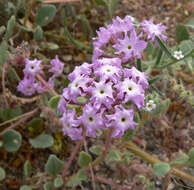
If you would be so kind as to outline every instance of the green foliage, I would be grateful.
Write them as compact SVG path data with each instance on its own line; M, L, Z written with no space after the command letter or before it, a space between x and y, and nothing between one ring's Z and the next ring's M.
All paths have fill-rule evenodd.
M29 160L26 160L24 164L24 174L25 178L29 178L31 176L32 172L32 168L31 164Z
M105 159L106 163L109 163L113 161L121 161L121 158L119 154L116 150L111 150L108 154Z
M18 108L0 108L0 119L3 119L1 120L6 121L13 118L18 116L22 114L22 111L20 107L16 107Z
M52 22L52 21L54 18L56 14L56 7L53 5L42 5L38 8L37 13L35 19L36 24L40 26L45 26L51 22Z
M6 131L3 135L2 138L4 143L5 149L9 152L15 152L20 148L22 141L22 137L20 133L16 131L11 129L11 130Z
M153 170L154 174L158 176L163 176L167 174L170 170L171 168L169 164L164 162L160 162L155 164L154 163Z
M37 40L41 40L43 37L43 31L41 27L42 26L37 26L37 27L33 35L34 39Z
M12 35L15 24L15 16L11 16L11 17L8 22L7 27L6 33L5 36L5 40L8 40L11 36Z
M194 19L191 20L185 24L186 26L191 28L194 29Z
M57 176L59 177L55 178L54 182L54 186L57 188L61 187L63 184L63 180L61 176Z
M32 187L30 186L24 185L20 187L20 190L32 190Z
M193 167L194 167L194 148L192 148L189 152L188 157L189 155L189 165Z
M99 156L100 155L101 155L103 151L101 147L97 145L93 145L93 146L89 148L89 151L94 154Z
M106 6L106 0L93 0L95 1L97 5L101 5Z
M33 148L47 148L53 146L54 140L52 136L50 135L44 134L42 134L38 136L34 139L31 139L29 140L31 145L32 145Z
M152 112L153 115L157 117L159 117L167 112L168 109L170 105L170 99L167 99L157 104L157 106Z
M174 59L174 58L169 50L166 46L162 41L160 38L156 37L156 39L162 51L164 51L169 58Z
M2 65L7 61L8 57L7 52L8 46L6 41L2 41L0 45L0 69Z
M84 167L88 165L92 160L92 159L90 155L83 151L82 150L79 154L78 163L80 167Z
M108 0L108 4L107 2L108 8L108 12L111 19L112 19L114 11L116 7L119 2L119 0Z
M88 179L87 175L85 174L83 170L79 170L79 171L75 176L71 178L67 184L67 186L72 187L82 183L82 181L87 181Z
M169 164L172 166L174 166L186 164L189 159L188 155L184 154L186 153L181 152L179 156L174 160L176 161L173 161Z
M4 180L6 175L5 171L1 166L0 168L0 181Z
M189 33L186 27L182 24L178 24L176 27L175 36L176 41L179 43L184 40L188 40L189 38Z
M43 129L43 119L38 117L33 118L29 123L28 121L27 127L30 132L35 134L39 134Z
M64 163L54 155L50 155L48 160L45 166L45 169L46 173L52 176L56 176L58 174L62 171L64 167Z
M58 104L61 97L62 96L58 95L53 97L49 100L49 107L51 107L53 109L57 109Z
M43 185L43 189L46 190L53 190L54 188L52 183L51 182L47 182Z

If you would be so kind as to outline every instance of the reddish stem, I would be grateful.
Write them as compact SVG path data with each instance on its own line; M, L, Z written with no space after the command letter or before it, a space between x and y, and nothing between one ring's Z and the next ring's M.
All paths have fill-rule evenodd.
M79 140L81 141L78 141L69 159L66 165L66 167L65 167L62 175L64 180L65 180L65 178L67 174L69 167L70 169L71 164L79 150L80 147L83 142L83 140Z
M42 75L37 74L36 76L41 83L55 96L57 96L58 95L56 91L52 88L50 86L41 76Z

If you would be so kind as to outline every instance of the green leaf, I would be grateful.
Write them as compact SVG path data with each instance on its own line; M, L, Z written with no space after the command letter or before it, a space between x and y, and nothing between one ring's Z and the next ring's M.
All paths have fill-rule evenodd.
M51 107L53 109L57 109L58 104L61 97L62 96L58 95L53 97L49 100L49 107Z
M154 83L160 79L162 79L160 77L157 77L153 78L149 80L148 81L149 85L153 84Z
M32 168L31 164L29 160L26 160L24 164L24 174L25 178L29 178L31 176L32 172Z
M78 102L83 103L87 103L88 99L87 98L82 96L78 96L77 99Z
M20 148L22 141L22 137L19 132L16 131L11 129L11 130L6 131L3 135L2 138L4 143L5 149L9 152L15 152Z
M186 26L191 28L194 29L194 19L191 20L185 24Z
M68 181L67 186L72 187L76 186L77 185L81 184L82 181L88 181L88 177L83 170L79 170L79 172L73 177Z
M187 29L183 24L180 24L176 26L175 34L175 38L178 43L179 43L184 40L188 40L189 38L189 33Z
M54 186L57 188L61 187L63 184L63 180L61 176L60 176L56 178L55 178L54 182Z
M169 164L172 166L180 165L185 164L186 164L189 159L189 156L182 152L181 152L179 156L174 160L176 161L173 161Z
M193 168L194 166L194 147L192 149L191 147L191 151L190 149L188 156L189 156L189 163Z
M53 5L42 5L42 6L38 8L37 13L35 17L35 21L37 25L44 26L45 26L51 22L52 22L52 21L54 18L56 14L56 7Z
M21 107L16 107L18 108L0 108L0 118L4 121L6 121L13 118L18 116L22 114L22 112Z
M29 123L28 121L27 127L30 132L35 134L39 134L43 129L43 119L38 117L33 118Z
M164 176L169 172L171 168L169 164L168 163L160 162L155 164L154 163L153 170L154 174L158 176Z
M93 145L93 146L89 148L89 151L94 154L99 156L100 155L101 155L103 151L101 147L97 145Z
M54 155L50 155L48 160L45 166L45 170L47 173L48 174L52 176L56 176L58 174L62 171L64 167L64 163Z
M106 157L105 160L107 163L114 161L121 161L121 158L119 154L116 150L111 150Z
M116 7L119 2L119 0L109 0L108 3L108 10L110 18L112 19L113 14Z
M6 28L5 26L0 26L0 36L5 32Z
M33 35L34 39L37 40L41 40L43 37L43 31L41 27L42 26L37 26L37 27Z
M167 99L158 104L156 108L152 111L152 114L156 116L160 116L166 113L170 105L170 99Z
M8 40L11 36L13 32L13 29L15 25L15 16L11 16L11 17L8 22L7 27L6 33L5 36L5 40Z
M24 185L20 187L20 190L32 190L32 187L30 186Z
M29 140L31 145L32 145L33 148L47 148L53 146L54 140L52 136L50 135L44 134L42 134L38 136L34 139L31 139Z
M47 182L43 185L43 189L46 190L53 190L54 188L52 183L51 182Z
M187 53L191 52L192 49L194 49L194 43L190 40L184 40L183 42L182 40L179 46L180 50L182 51L184 55L189 54Z
M101 5L106 6L107 4L106 0L93 0L95 1L97 5Z
M8 56L7 52L8 46L6 41L2 41L2 43L0 45L0 67L8 60Z
M0 168L0 181L4 180L6 175L5 171L1 166Z
M165 45L161 40L160 38L156 37L156 39L161 49L166 53L169 58L174 59L174 58L171 54L171 53Z
M92 160L92 159L90 155L83 151L82 150L79 154L78 163L80 167L84 167L88 165Z
M140 71L142 71L142 64L140 59L137 59L137 69Z
M159 64L163 53L162 49L159 49L158 54L156 61L154 65L154 67L157 67Z

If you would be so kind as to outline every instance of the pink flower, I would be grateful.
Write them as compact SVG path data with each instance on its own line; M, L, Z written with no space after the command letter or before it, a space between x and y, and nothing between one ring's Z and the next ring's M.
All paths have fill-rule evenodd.
M158 37L164 41L166 41L167 37L166 36L162 34L166 29L167 27L163 25L161 24L163 23L155 24L153 23L153 19L148 20L150 21L146 20L145 20L140 24L143 30L147 35L147 38L151 40L151 42L154 42L155 40L156 35Z
M128 129L134 129L137 124L137 123L133 121L134 112L133 109L128 110L126 109L122 106L116 106L115 111L115 113L111 115L106 115L106 116L108 119L108 127L114 127L114 131L112 137L119 137L123 136L124 132Z
M112 46L117 50L114 54L123 55L123 62L127 62L130 59L132 59L136 57L139 58L141 58L141 51L145 49L147 45L148 44L144 41L138 39L141 37L141 33L138 37L134 29L130 33L130 38L126 33L124 39L118 40L120 42Z

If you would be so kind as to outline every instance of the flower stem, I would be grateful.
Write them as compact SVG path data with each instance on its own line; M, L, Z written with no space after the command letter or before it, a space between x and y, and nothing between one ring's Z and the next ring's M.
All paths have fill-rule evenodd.
M157 164L155 163L163 162L158 159L145 152L139 148L133 143L129 141L124 144L125 148L126 147L132 152L136 155L140 157L144 160L148 162L152 165ZM194 177L176 168L172 168L171 171L172 175L174 175L178 177L194 184Z
M42 77L41 75L37 74L36 76L41 83L55 96L57 96L58 95L56 91L52 88L50 86Z
M83 140L79 140L81 141L78 141L69 159L67 163L65 169L64 167L63 174L62 175L64 180L65 180L68 170L70 167L72 163L72 162L74 159L79 150L80 147L83 142Z

